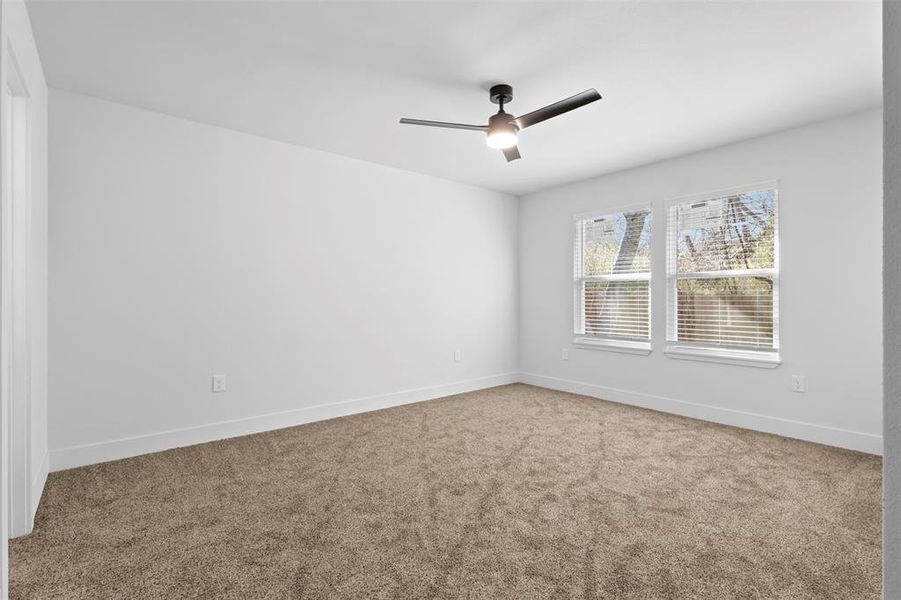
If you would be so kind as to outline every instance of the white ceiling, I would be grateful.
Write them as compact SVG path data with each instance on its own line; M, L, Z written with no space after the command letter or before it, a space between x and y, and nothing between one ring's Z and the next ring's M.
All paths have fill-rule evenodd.
M32 0L28 6L49 85L322 150L518 194L881 105L881 8L878 2L598 2L583 3L337 2L96 2ZM597 88L605 99L524 131L519 138L523 160L507 164L499 151L487 149L481 133L399 125L400 116L481 124L497 108L488 101L487 87L498 81L513 84L515 98L508 111L518 115L591 87Z

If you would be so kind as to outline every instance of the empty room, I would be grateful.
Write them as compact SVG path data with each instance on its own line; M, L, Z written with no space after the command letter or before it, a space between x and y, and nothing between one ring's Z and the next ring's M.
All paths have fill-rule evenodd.
M0 600L287 599L901 599L901 1L675 1L545 2L206 0L1 0L0 9L0 445Z

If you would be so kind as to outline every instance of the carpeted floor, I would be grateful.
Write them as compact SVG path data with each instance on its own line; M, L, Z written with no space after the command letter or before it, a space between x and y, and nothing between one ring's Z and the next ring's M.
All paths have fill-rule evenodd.
M881 462L880 458L522 385L510 386L51 474L33 535L11 542L11 598L16 599L79 599L486 598L749 598L873 599L880 597Z

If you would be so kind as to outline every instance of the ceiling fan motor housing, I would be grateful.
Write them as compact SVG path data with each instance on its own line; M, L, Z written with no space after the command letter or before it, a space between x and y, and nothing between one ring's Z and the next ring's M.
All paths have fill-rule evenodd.
M515 133L520 129L515 122L515 117L512 115L504 112L500 112L489 117L488 132L506 129L512 129Z

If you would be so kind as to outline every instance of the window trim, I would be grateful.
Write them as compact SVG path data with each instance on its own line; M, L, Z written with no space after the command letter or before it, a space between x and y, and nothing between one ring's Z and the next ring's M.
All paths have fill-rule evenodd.
M733 187L665 199L664 204L665 225L666 313L666 344L664 352L669 358L767 368L775 368L781 364L780 310L779 306L781 267L780 239L781 235L781 199L779 179L771 179ZM676 272L676 232L670 223L671 211L674 205L718 199L726 196L757 191L772 188L775 192L776 228L774 238L774 259L772 269L752 269L681 273ZM679 278L697 278L740 277L764 276L772 279L774 303L773 318L773 349L738 348L734 347L681 341L677 339L677 287Z
M717 363L764 368L776 368L782 363L778 352L755 350L740 350L733 347L714 347L703 345L693 345L683 342L681 343L667 343L664 352L667 357L675 359Z
M580 335L577 334L573 340L572 345L579 348L617 352L629 354L644 355L649 355L652 351L652 346L650 341L643 341L609 338L595 337Z
M573 276L571 281L573 298L573 336L572 345L579 348L609 351L629 354L648 355L652 350L653 332L652 328L653 316L652 307L653 239L652 235L650 248L652 259L647 272L614 274L576 277L577 259L574 251L573 256ZM596 336L577 332L584 320L582 310L580 289L589 281L648 281L648 340ZM572 249L576 247L577 226L581 221L639 211L646 211L651 218L653 228L654 212L652 203L636 203L612 208L605 208L573 214L570 228Z

